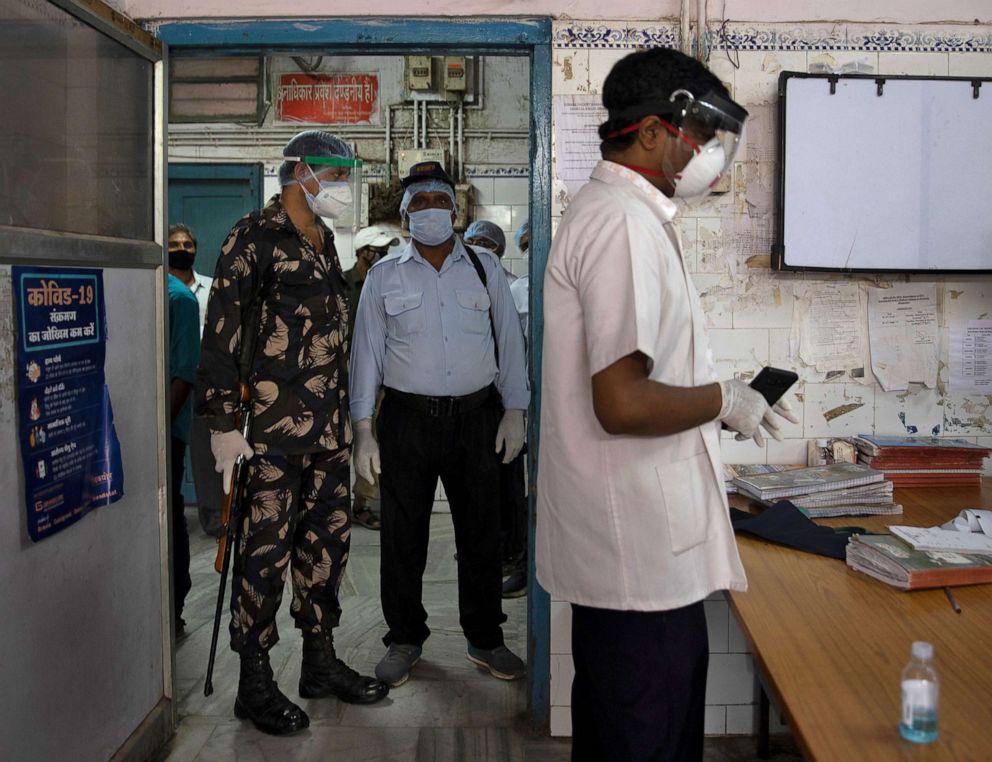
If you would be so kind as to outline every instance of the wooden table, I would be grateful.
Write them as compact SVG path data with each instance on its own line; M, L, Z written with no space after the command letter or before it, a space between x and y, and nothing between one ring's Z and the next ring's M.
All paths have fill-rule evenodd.
M737 537L750 591L728 595L766 686L790 726L807 760L848 762L898 760L930 761L939 760L992 760L992 584L953 588L963 613L955 613L943 589L904 592L850 569L843 562L794 550L743 535ZM933 643L940 685L938 742L921 747L902 740L898 732L901 704L900 677L915 639ZM888 524L931 526L942 523L968 507L992 507L992 480L984 479L982 488L897 488L894 499L904 506L904 516L840 518L817 522L833 526L855 525L882 532ZM731 500L741 508L746 501L734 495Z

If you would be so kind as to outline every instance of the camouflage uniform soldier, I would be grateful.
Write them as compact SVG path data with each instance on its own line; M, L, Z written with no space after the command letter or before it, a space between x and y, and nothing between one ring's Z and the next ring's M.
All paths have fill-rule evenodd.
M336 657L331 633L340 616L338 589L347 559L350 539L349 472L351 433L347 399L348 317L345 283L331 232L320 218L347 215L351 201L350 166L356 164L351 147L329 133L314 130L300 133L285 146L280 173L281 191L263 208L238 221L223 245L208 306L198 378L197 414L207 419L217 471L223 473L227 492L235 459L240 453L249 459L246 515L233 573L230 634L233 649L240 654L241 668L235 713L266 732L281 735L303 729L310 723L306 713L281 693L273 680L267 651L279 640L275 621L287 572L292 571L292 616L303 633L303 661L299 690L306 699L331 695L352 703L372 703L384 697L389 687L373 678L361 676ZM243 315L254 298L260 299L256 347L250 375L254 419L250 446L235 427L233 414L238 398L238 366Z

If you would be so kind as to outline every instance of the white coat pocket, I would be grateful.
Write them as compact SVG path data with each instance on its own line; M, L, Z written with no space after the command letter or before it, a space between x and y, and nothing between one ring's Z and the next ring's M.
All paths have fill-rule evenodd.
M655 468L664 501L664 509L672 552L678 554L705 542L712 528L711 506L722 504L715 490L712 467L707 452L702 452L687 459Z

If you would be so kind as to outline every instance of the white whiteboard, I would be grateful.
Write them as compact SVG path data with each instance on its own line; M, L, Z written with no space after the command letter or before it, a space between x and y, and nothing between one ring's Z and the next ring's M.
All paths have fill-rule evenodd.
M779 240L783 268L930 271L992 271L992 81L985 80L975 99L972 80L924 78L884 78L880 96L876 78L783 75L780 83L784 113L783 156Z

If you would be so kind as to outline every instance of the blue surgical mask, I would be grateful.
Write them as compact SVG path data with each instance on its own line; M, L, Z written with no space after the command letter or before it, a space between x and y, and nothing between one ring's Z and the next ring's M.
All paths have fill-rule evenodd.
M431 208L409 213L408 217L410 233L413 239L428 246L440 245L452 237L454 233L451 216L452 212L448 209Z

